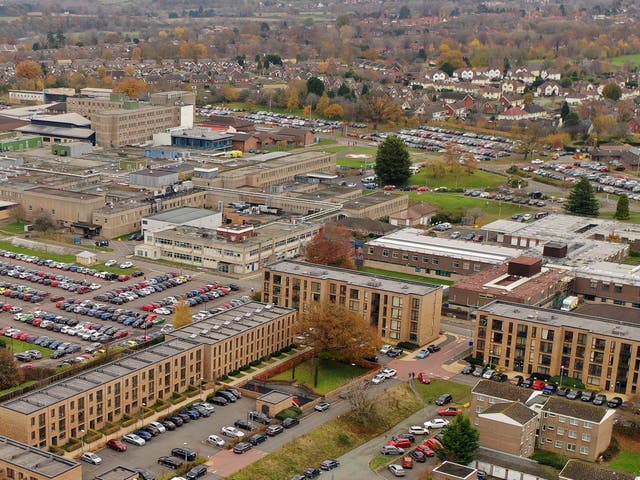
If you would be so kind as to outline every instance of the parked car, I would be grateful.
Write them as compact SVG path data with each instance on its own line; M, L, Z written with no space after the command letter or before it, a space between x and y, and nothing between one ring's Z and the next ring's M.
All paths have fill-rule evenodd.
M114 450L119 452L123 452L127 450L127 446L126 445L123 441L116 439L110 439L107 443L107 447Z
M94 465L97 465L102 463L102 459L96 454L92 452L84 452L80 458L80 459L86 462L90 463Z
M565 387L559 387L556 391L556 395L564 397L566 397L570 390L569 388Z
M223 447L226 443L224 439L223 440L220 436L213 434L207 437L207 443L211 444L218 447Z
M614 397L607 402L607 406L610 408L619 408L623 403L623 401L621 397Z
M235 427L230 426L226 426L221 429L222 434L228 437L236 438L240 438L244 437L245 433L241 431Z
M197 455L195 451L189 448L183 447L176 447L171 450L171 455L185 460L186 461L193 461L196 459Z
M247 442L240 442L233 447L233 452L237 454L242 454L246 452L252 448L251 444Z
M546 395L552 395L557 392L558 387L554 384L548 384L543 388L542 393Z
M417 376L418 381L423 384L430 384L431 382L431 380L426 372L419 372Z
M410 426L409 431L411 434L418 435L425 435L429 434L429 430L426 427L418 425L414 425Z
M421 451L417 449L410 451L409 455L413 458L415 462L424 463L426 462L427 458L427 456Z
M581 397L583 393L581 390L570 390L568 394L567 392L566 398L570 400L575 400L581 398Z
M123 436L123 440L128 443L138 446L144 446L146 442L143 438L133 433L129 433L131 434L126 434Z
M158 458L157 463L164 466L168 467L174 470L179 468L183 465L184 461L179 458L171 456L162 456Z
M450 423L447 419L435 418L431 420L430 421L424 422L424 427L428 429L437 429L442 428Z
M431 352L427 349L421 349L416 356L416 358L421 359L428 357Z
M395 464L392 464L388 465L388 470L396 477L404 477L406 474L405 470L402 466L402 465Z
M207 469L206 465L197 465L192 468L186 474L185 478L188 480L195 480L198 478L205 476L207 473Z
M438 414L442 416L455 416L462 413L462 410L458 408L454 407L449 407L447 408L439 409Z
M381 450L381 454L384 455L400 455L405 453L403 448L397 447L390 445L384 445Z
M323 412L329 409L330 407L330 403L323 401L322 401L315 405L314 410L318 411L319 412Z
M482 374L482 378L486 379L490 379L496 372L492 369L488 369Z
M534 380L531 386L532 389L540 391L544 389L546 385L544 381L540 380Z
M409 439L405 438L395 438L397 439L392 439L388 441L388 445L391 445L396 447L405 448L410 448L412 443Z
M268 425L272 422L272 418L268 416L262 412L255 411L251 411L250 413L249 411L249 419L263 424Z
M476 377L480 377L482 376L484 372L484 368L481 366L476 366L473 372L472 371L472 375Z
M467 375L471 374L474 370L474 367L471 365L466 365L461 372L462 374Z
M593 402L594 398L595 400L596 393L593 391L588 390L590 391L585 391L580 398L581 401L586 402Z
M265 433L269 436L275 436L283 432L284 428L280 425L270 425L270 426L266 428Z
M313 467L307 467L307 468L304 473L304 476L305 480L316 478L322 474L321 470L317 468Z
M254 446L256 446L266 441L268 437L264 434L260 433L250 436L248 442L252 444Z
M326 471L328 471L336 468L340 465L339 464L338 460L332 459L325 459L327 460L323 460L320 464L320 469Z
M299 424L301 422L296 418L285 418L282 423L282 426L286 429L291 428Z
M437 400L436 398L435 404L439 406L442 406L447 404L453 401L452 395L448 393L447 393L440 395Z
M402 467L406 469L412 469L414 466L414 459L410 456L405 456L402 461Z
M258 429L257 425L249 421L243 419L239 419L234 422L234 426L243 430L251 431L256 430Z
M593 400L593 404L598 406L603 405L606 403L607 403L607 398L605 394L597 394Z
M394 377L397 373L398 372L394 369L390 368L383 368L380 372L380 374L384 375L386 378L390 378Z

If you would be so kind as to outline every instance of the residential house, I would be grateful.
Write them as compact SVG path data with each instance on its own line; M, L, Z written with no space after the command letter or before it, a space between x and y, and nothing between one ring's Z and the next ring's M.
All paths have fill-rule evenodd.
M408 226L429 225L432 217L437 213L438 209L435 205L421 203L410 207L406 210L392 215L389 218L389 224L396 226Z

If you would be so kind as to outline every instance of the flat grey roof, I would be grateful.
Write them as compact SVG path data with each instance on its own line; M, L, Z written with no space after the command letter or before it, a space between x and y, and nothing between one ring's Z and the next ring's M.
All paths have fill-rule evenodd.
M117 466L100 474L95 476L95 480L128 480L132 478L138 478L138 472L132 469L122 466Z
M441 285L431 284L401 279L403 280L368 273L299 261L291 260L281 260L268 265L268 268L273 272L277 272L302 276L311 278L330 279L337 281L344 282L361 287L371 288L396 293L404 294L425 295L442 288Z
M25 414L32 413L76 395L112 381L155 363L166 359L197 346L196 343L186 340L175 339L155 345L131 355L84 372L59 382L21 396L15 399L0 404L4 408Z
M478 311L485 311L491 314L521 320L525 320L531 323L545 324L558 327L567 327L578 328L599 335L610 337L622 338L635 341L640 341L640 323L626 322L569 312L496 300L478 309Z
M16 128L15 131L30 133L45 136L58 136L70 138L81 138L85 139L88 138L96 132L88 128L64 127L58 127L34 124L31 124Z
M159 168L161 169L143 169L130 173L130 175L137 175L147 177L161 177L171 175L176 175L178 172L166 169Z
M35 474L51 478L56 477L76 468L78 468L78 475L80 466L78 462L39 449L25 444L4 436L0 436L0 461L32 472Z
M631 265L608 262L596 262L591 264L588 264L575 270L576 276L597 280L615 282L626 285L640 286L640 266Z
M257 400L273 404L276 404L286 400L292 398L292 395L282 392L275 390L273 390L257 398Z
M212 140L218 140L223 139L232 138L233 135L227 133L215 131L205 128L194 128L190 129L184 129L180 131L171 132L171 136L175 138L181 137L188 138L194 138Z
M163 212L146 218L152 220L160 221L178 224L182 224L210 216L216 213L214 211L202 208L186 207L182 207Z
M369 242L365 245L386 248L393 248L426 255L435 255L493 264L501 264L508 260L522 255L524 251L518 249L481 243L476 243L446 238L442 238L425 235L423 230L412 228L407 228L389 234Z
M192 323L172 332L167 336L204 344L214 344L232 337L246 331L270 322L282 316L293 313L295 309L252 301L242 305L211 316L203 320Z

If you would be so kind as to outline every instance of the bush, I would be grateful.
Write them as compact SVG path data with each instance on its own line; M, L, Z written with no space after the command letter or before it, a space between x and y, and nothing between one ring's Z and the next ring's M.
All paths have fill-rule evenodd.
M230 378L226 375L220 375L222 376L218 377L218 381L225 381L229 379Z
M84 438L84 442L87 443L91 443L99 439L103 436L100 432L94 430L90 430L85 434Z
M413 351L419 348L419 345L416 344L411 342L404 341L397 343L397 347L406 350Z
M251 366L247 364L240 367L239 370L243 372L249 371L251 368Z
M603 460L607 462L611 460L620 453L620 446L618 441L616 437L612 437L609 445L606 450L602 454Z
M276 358L282 356L282 352L281 351L278 351L271 353L271 357L274 358Z
M107 423L100 431L102 434L107 435L114 433L120 429L120 425L112 423Z
M283 353L287 353L291 352L292 348L290 345L285 347L281 350Z
M240 370L236 369L229 372L229 376L235 377L240 375Z
M51 445L48 450L52 453L53 453L60 456L64 456L65 452L63 449L56 446Z
M555 383L559 385L561 382L563 387L573 388L583 390L587 387L579 380L571 377L567 377L566 375L561 378L560 376L554 376L549 378L550 383Z
M286 418L295 418L299 416L302 412L300 408L293 406L292 406L280 412L276 415L276 419L277 419L281 421L285 419Z
M531 458L541 464L550 466L559 470L561 470L566 464L568 460L567 458L561 455L551 452L540 450L536 450L536 451Z
M248 364L252 367L257 367L262 363L261 360L255 360L251 362Z
M482 359L478 359L472 356L473 355L468 355L470 356L464 358L465 361L472 365L483 365L483 363L484 363Z

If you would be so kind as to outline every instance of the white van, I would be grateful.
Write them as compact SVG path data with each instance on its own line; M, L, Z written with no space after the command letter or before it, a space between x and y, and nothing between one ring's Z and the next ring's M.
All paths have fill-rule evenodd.
M362 178L361 181L363 183L375 183L377 180L377 176L373 175L375 176L370 176Z

